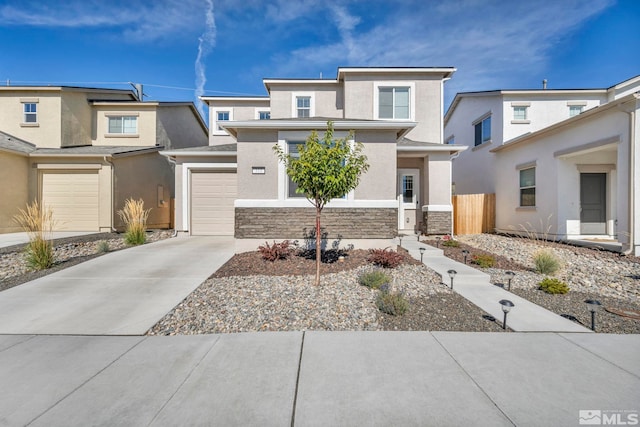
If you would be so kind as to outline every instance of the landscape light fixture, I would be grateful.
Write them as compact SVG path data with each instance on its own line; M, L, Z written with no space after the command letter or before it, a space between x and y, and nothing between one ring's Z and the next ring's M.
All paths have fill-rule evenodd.
M403 237L402 235L398 235L399 240L400 244L401 248L402 246L402 241Z
M464 259L464 264L467 264L467 256L469 255L469 251L465 249L463 249L462 252Z
M447 271L447 272L450 278L451 282L451 288L453 291L453 285L454 279L457 273L457 271L452 269L450 270Z
M437 248L439 248L439 244L440 244L441 237L437 236L436 238L435 236Z
M585 302L591 314L591 330L595 332L595 315L596 313L599 309L602 304L597 300L593 300L589 299L590 300L585 300Z
M509 300L500 300L499 303L501 304L503 313L504 313L503 324L503 330L506 330L507 319L507 315L511 309L512 308L514 307L514 303Z
M508 291L510 291L511 286L511 282L515 275L516 274L512 271L506 271L505 274L507 276L508 284Z
M420 247L419 249L421 258L421 262L423 262L423 257L426 249L424 247Z

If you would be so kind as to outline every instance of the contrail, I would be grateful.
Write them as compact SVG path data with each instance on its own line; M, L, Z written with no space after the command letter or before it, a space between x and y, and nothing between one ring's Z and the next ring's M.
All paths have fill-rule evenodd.
M195 63L195 70L196 76L195 80L196 90L195 88L196 104L198 109L203 117L205 117L204 104L198 97L204 95L204 88L206 80L205 66L203 62L206 57L215 45L216 39L216 29L214 11L213 0L206 0L206 27L204 32L199 38L198 52Z

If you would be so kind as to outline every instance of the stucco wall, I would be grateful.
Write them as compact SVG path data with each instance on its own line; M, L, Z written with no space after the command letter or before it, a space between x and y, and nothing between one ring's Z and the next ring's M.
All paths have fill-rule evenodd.
M18 225L13 221L13 216L17 214L19 209L24 209L27 203L31 201L28 196L28 190L29 162L27 157L0 151L0 180L3 184L0 188L0 221L0 233L5 233L22 231Z
M240 130L238 137L238 144L237 148L238 154L238 168L237 172L238 180L238 199L278 199L278 160L273 148L278 142L278 135L277 131ZM255 166L265 167L265 175L254 175L251 168Z
M629 229L628 200L629 166L629 129L627 113L617 110L609 110L606 114L587 120L581 120L573 125L539 137L534 141L496 153L496 227L503 230L528 228L542 232L549 227L549 233L563 238L578 235L580 228L580 171L577 165L615 165L608 173L607 192L607 230L617 234L620 240L624 241ZM536 208L519 208L519 170L516 166L536 162ZM601 141L609 141L608 145L554 157L554 153L569 149L576 149L587 144L597 143ZM596 166L598 172L609 168Z
M92 136L93 141L93 145L114 146L156 146L156 105L144 105L140 103L133 104L113 105L94 105L93 112L93 126L94 132ZM108 134L108 114L121 115L133 115L138 117L137 121L138 133L134 135L118 134Z
M1 90L0 95L0 127L2 131L29 142L41 148L59 148L61 144L61 100L59 91L11 91ZM22 100L37 103L37 124L23 124L24 110Z
M156 137L156 143L167 150L198 146L205 146L209 143L207 134L207 130L194 114L199 114L187 105L160 105L157 110Z
M130 198L137 199L142 198L146 209L151 208L147 223L149 228L170 228L170 200L173 196L175 183L173 169L166 158L157 153L151 153L142 155L132 156L114 159L115 192L114 205L114 212L123 209L126 199ZM115 213L115 228L120 229L124 228L124 224L119 216ZM158 186L162 186L163 196L160 201Z
M62 147L81 146L91 144L91 132L92 120L91 107L87 100L87 94L83 92L61 92L61 117Z
M216 127L216 114L218 110L225 110L229 111L233 121L245 121L258 119L256 112L261 111L270 110L270 102L269 98L259 99L244 99L240 97L236 99L221 99L206 100L209 107L208 113L209 115L209 145L219 145L232 143L236 140L226 133L220 134Z
M326 84L310 84L306 85L302 84L292 85L282 84L272 85L270 94L271 98L271 118L276 119L296 117L296 112L293 107L294 105L294 93L304 92L308 92L312 94L314 104L312 116L318 117L339 118L343 118L342 95L342 89L336 84L324 83Z
M361 176L360 182L354 193L355 199L360 200L392 200L396 198L396 145L394 131L358 131L355 136L355 141L364 143L364 149L363 153L367 156L367 162L369 165L369 170Z

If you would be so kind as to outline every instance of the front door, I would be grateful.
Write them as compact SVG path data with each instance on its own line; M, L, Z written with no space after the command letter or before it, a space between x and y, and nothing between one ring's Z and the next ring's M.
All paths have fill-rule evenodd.
M602 234L606 234L606 173L580 173L581 218L581 234L587 235Z
M416 228L419 202L419 169L401 169L398 173L399 222L398 227L399 231L405 231L414 232Z

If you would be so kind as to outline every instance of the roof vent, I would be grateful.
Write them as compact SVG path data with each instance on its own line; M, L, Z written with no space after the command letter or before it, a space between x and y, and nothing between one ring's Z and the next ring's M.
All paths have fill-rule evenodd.
M548 83L547 79L543 79L542 82L542 89L545 90L547 89L547 81Z

